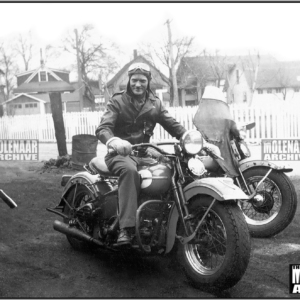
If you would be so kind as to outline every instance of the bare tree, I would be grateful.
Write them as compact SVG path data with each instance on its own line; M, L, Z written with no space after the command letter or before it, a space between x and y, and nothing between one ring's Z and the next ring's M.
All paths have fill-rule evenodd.
M158 46L151 44L142 45L138 51L147 59L158 69L160 69L157 65L162 64L168 68L169 78L167 82L164 78L162 78L170 87L170 105L174 104L173 103L173 94L174 94L173 90L172 69L170 57L170 50L168 41L164 41L163 43L159 43ZM194 37L190 37L184 36L186 37L179 38L173 41L174 59L175 71L177 71L181 59L185 57L191 53L194 40Z
M28 31L30 32L26 35L19 34L15 45L14 48L14 49L19 56L21 56L22 59L24 64L25 70L26 71L30 70L29 69L29 64L32 59L33 55L33 44L31 31Z
M7 101L10 97L15 84L15 75L18 71L18 68L17 63L15 59L15 54L14 50L9 47L3 44L1 45L0 46L0 67L4 73L5 89L5 98Z
M106 78L115 71L118 65L114 57L108 54L111 51L117 51L118 49L116 45L112 43L109 45L105 45L101 42L101 38L94 32L94 27L90 24L85 24L82 28L78 33L78 43L80 64L83 80L87 83L89 79L93 78L97 78L100 72L100 69L102 69L102 75ZM76 56L76 41L75 37L74 32L69 32L67 36L63 41L63 50L73 54L75 60Z

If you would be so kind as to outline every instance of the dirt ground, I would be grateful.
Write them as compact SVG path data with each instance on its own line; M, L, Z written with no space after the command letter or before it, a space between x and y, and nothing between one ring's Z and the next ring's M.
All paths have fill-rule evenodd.
M70 247L64 235L53 230L53 221L59 217L46 211L46 207L52 207L57 204L62 188L60 184L61 175L65 173L75 173L75 171L67 171L53 170L49 173L40 173L42 163L16 162L0 162L0 187L17 202L18 208L11 210L4 203L0 202L0 298L85 298L89 297L102 298L250 298L278 298L293 297L289 293L289 264L300 264L300 204L292 224L283 232L273 238L267 239L252 239L252 252L250 264L243 278L235 287L220 294L209 294L194 288L189 284L178 266L169 259L158 257L134 259L118 254L114 254L100 250L92 253L77 252ZM291 178L296 187L299 200L300 198L300 176L292 176Z

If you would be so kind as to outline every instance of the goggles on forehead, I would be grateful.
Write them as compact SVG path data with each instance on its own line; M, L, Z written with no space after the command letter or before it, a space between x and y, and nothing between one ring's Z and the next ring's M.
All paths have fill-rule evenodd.
M150 68L147 64L143 63L137 63L133 64L129 67L128 72L128 73L132 73L138 70L141 70L143 72L149 72L150 74Z

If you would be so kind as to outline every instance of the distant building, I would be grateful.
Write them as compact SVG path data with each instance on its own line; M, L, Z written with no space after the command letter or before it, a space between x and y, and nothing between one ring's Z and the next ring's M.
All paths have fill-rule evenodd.
M13 91L13 97L4 102L7 114L12 115L21 115L50 113L51 112L49 92L72 92L76 89L70 84L69 77L69 71L53 69L45 67L43 60L41 60L41 66L37 69L20 73L16 75L17 79L17 87Z
M253 99L257 98L256 94L261 93L261 90L267 90L268 86L272 84L273 96L276 96L276 91L279 91L279 88L288 88L287 82L284 84L275 81L275 74L279 75L281 73L290 74L299 72L293 69L297 69L296 65L292 68L292 65L287 63L279 63L276 59L271 56L248 56L210 56L186 57L181 60L177 73L180 105L197 105L201 97L206 86L210 85L218 87L222 89L226 98L228 103L233 103L238 104L245 103L249 104ZM283 71L279 72L280 68Z

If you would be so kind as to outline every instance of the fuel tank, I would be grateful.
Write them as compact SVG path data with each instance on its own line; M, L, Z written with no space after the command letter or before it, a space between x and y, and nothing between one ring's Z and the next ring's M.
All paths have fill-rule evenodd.
M172 171L171 167L166 164L157 163L159 164L148 166L142 166L138 168L138 173L140 174L141 178L141 191L146 194L155 195L160 195L165 192L170 188Z

